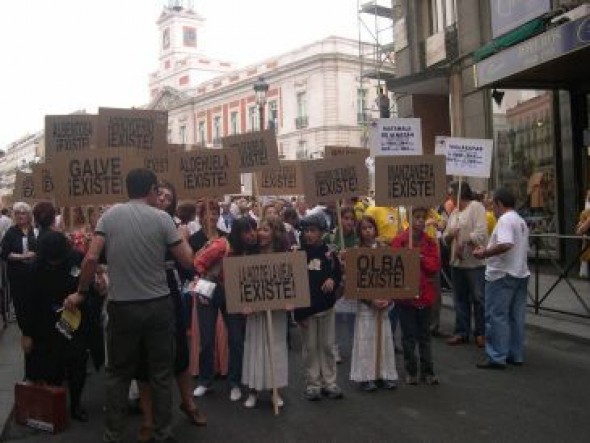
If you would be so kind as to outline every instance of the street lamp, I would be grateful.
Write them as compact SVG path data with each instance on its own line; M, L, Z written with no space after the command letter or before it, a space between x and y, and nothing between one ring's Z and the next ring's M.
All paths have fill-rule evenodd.
M266 103L267 99L267 94L269 87L268 83L266 83L263 76L260 76L256 82L254 83L254 87L256 102L259 108L259 126L260 131L264 130L264 107Z

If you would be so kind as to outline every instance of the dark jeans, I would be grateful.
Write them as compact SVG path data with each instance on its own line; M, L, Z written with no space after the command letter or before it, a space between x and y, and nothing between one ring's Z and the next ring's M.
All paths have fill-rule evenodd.
M484 305L485 279L485 267L469 268L452 267L452 273L454 296L454 305L456 317L454 334L468 340L471 332L471 318L473 310L474 323L473 336L485 336Z
M127 419L127 407L128 391L131 379L135 376L142 351L146 360L153 400L154 434L155 441L164 441L172 438L171 428L172 422L172 384L175 349L174 328L174 309L170 296L147 301L127 302L108 302L107 344L108 362L106 369L106 399L105 432L104 441L109 442L123 441Z
M441 278L441 273L437 272L434 277L435 288L436 292L436 298L431 310L431 322L430 331L433 333L439 333L440 329L440 320L442 301Z
M216 325L219 311L221 312L227 329L229 350L228 379L230 387L238 387L241 383L243 354L244 350L245 324L246 323L245 316L241 314L228 314L222 297L214 296L208 305L199 304L198 309L198 315L200 338L199 373L199 384L205 386L210 386L215 375L214 370L214 356L216 332Z
M416 344L418 345L420 364L420 372L421 376L434 375L432 357L430 328L431 308L416 308L411 305L398 305L400 323L402 331L402 343L404 354L405 367L407 375L416 376L418 372L417 360L415 352Z

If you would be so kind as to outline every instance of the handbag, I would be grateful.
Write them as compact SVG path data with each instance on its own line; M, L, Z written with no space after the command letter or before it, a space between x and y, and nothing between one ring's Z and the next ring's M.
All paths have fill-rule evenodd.
M217 281L221 273L223 258L227 257L230 248L227 239L221 237L225 244L224 256L208 270L204 276L199 277L195 277L192 287L190 290L198 296L210 300L213 296L215 290L217 286ZM204 251L212 244L214 240L210 240L197 254L198 255Z

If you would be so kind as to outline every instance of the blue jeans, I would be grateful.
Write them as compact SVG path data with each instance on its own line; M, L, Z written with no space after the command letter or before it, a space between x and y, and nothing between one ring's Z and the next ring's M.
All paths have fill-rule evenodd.
M516 278L508 275L497 280L486 282L485 292L486 354L489 360L501 364L505 364L507 359L516 362L523 362L523 354L525 331L525 323L528 277L522 278Z
M229 356L228 369L228 380L231 387L239 387L241 383L243 354L244 350L245 324L245 316L241 314L228 314L222 297L214 296L208 305L200 304L197 311L198 315L201 348L199 358L199 385L208 386L212 384L214 376L214 356L216 332L216 325L219 311L221 311L227 331L228 337Z
M452 267L452 275L454 295L454 305L456 317L454 335L462 337L466 340L469 339L471 331L471 314L473 310L474 323L473 336L483 336L485 332L484 309L485 273L485 267L469 268Z

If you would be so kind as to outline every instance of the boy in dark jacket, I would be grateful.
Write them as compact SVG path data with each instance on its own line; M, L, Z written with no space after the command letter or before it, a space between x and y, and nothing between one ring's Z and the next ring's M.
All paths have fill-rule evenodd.
M333 307L336 301L335 289L339 286L341 279L341 271L338 259L321 238L327 229L327 224L324 217L318 214L306 216L301 222L303 233L302 249L306 252L307 258L311 303L311 307L296 309L294 315L301 328L304 366L306 387L304 394L307 400L319 400L323 394L329 398L335 399L343 396L342 392L336 383L337 369L333 351L333 347L335 340L335 315Z
M412 235L412 247L420 250L420 286L418 298L410 300L396 300L400 313L400 320L402 331L402 341L407 381L408 384L414 385L418 384L418 367L415 353L416 343L418 347L420 360L420 380L430 385L438 384L438 380L434 373L432 360L430 326L431 318L431 311L438 295L435 288L434 279L441 265L439 252L435 241L424 232L428 208L415 207L412 212L412 232L406 230L394 238L391 246L396 249L409 247L409 235Z

